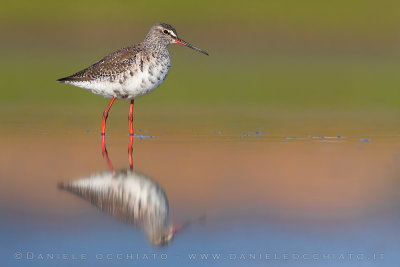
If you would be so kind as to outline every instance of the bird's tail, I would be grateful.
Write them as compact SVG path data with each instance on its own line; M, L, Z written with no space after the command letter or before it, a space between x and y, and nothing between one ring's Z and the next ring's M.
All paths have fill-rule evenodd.
M63 190L67 190L71 188L71 183L69 182L58 182L57 184L57 188Z
M69 77L65 77L63 78L57 79L58 82L60 82L64 83L70 80Z

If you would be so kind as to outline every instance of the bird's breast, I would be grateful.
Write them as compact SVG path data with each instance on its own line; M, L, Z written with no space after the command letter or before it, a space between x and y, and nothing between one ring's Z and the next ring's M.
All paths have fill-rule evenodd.
M142 63L136 64L123 75L122 80L119 81L121 85L121 89L124 94L129 96L126 98L135 98L149 93L156 89L165 79L169 71L170 67L170 58L163 60L155 60L146 64Z

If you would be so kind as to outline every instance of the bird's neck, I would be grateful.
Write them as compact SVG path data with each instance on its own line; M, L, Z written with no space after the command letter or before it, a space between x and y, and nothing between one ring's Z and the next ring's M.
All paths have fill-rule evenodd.
M150 51L157 57L169 57L169 53L168 48L169 43L159 42L161 41L155 41L150 38L146 38L143 43L146 48Z

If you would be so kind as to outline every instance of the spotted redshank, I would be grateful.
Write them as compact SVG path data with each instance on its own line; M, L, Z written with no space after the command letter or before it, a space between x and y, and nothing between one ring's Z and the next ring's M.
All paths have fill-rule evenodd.
M65 78L58 79L58 81L87 89L94 93L111 99L107 107L103 113L101 135L105 135L105 127L109 111L115 99L127 99L131 100L128 120L129 122L130 135L134 135L133 126L133 111L134 99L149 93L158 87L165 79L170 68L171 61L168 47L170 44L177 43L188 47L207 55L208 53L198 48L179 38L175 29L171 25L164 23L158 23L152 26L144 41L138 44L121 49L112 53L85 69Z

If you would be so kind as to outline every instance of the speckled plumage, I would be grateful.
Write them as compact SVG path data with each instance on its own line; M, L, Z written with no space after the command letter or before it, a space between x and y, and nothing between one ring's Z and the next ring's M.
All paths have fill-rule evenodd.
M171 64L170 55L168 49L168 45L172 43L180 43L195 49L200 50L187 43L177 37L176 31L172 26L165 23L157 23L151 28L145 40L141 43L121 49L110 54L100 60L87 68L72 75L58 80L59 81L87 89L108 98L115 97L121 99L134 99L150 92L157 88L165 79L169 71Z

